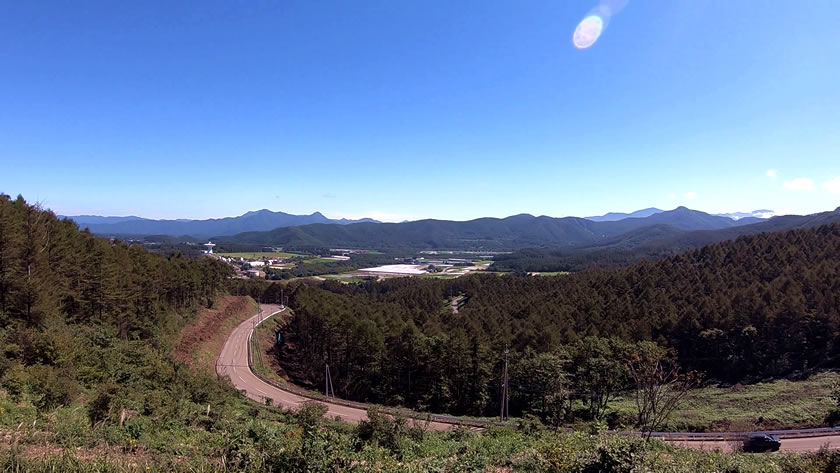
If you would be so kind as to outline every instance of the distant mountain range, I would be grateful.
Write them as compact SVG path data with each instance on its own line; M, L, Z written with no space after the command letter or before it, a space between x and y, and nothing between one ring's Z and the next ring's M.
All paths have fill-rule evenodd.
M195 237L225 236L252 231L264 231L284 227L312 224L333 224L344 225L363 222L379 223L375 220L369 219L354 220L342 219L329 219L319 212L308 215L297 215L263 209L261 210L248 212L240 216L205 220L153 220L134 216L118 217L106 217L86 215L78 216L68 216L81 228L88 228L93 234L108 235L169 235L176 236L187 235Z
M768 210L713 215L683 207L668 211L650 208L628 213L609 213L605 215L582 218L573 217L557 218L524 214L503 218L481 218L469 221L425 220L397 223L383 223L370 219L353 220L328 218L319 212L308 215L297 215L263 209L249 212L237 217L200 220L156 220L133 216L109 217L86 215L70 217L82 228L87 228L95 234L110 236L187 236L256 245L377 247L386 248L513 249L531 247L551 247L555 248L615 245L622 247L635 246L695 231L721 230L758 223L774 213Z
M494 268L498 270L547 271L575 271L598 265L618 265L632 263L643 259L660 257L729 240L733 240L741 236L769 232L777 232L840 223L840 208L833 211L801 216L797 215L778 216L762 220L751 217L740 218L737 223L747 223L726 228L685 231L667 224L648 225L622 234L568 247L548 247L523 249L496 258Z
M644 217L627 217L616 220L598 221L575 217L555 218L522 214L504 218L483 218L467 221L425 220L401 223L359 223L348 225L335 225L317 224L280 228L269 231L249 232L227 237L219 235L221 242L261 245L377 248L512 249L531 247L574 247L598 244L621 236L638 239L637 245L656 238L671 237L685 233L702 230L723 230L764 221L755 217L746 217L736 220L728 217L716 216L682 207L673 210L655 212Z
M588 220L599 222L612 221L617 221L629 218L642 218L647 217L664 211L657 208L648 208L629 213L611 212L601 216L584 217ZM750 212L741 212L714 214L716 216L727 217L736 220L753 217L754 218L766 219L775 215L775 211L763 209Z
M629 218L641 218L648 217L655 214L663 212L663 210L656 208L649 208L627 213L611 212L601 216L584 217L588 220L598 222L617 221Z

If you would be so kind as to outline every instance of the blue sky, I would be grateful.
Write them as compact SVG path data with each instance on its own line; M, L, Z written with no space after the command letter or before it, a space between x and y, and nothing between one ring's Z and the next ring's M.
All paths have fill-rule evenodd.
M599 5L597 1L526 0L278 2L250 1L206 2L3 2L0 14L0 191L40 201L62 214L138 215L156 218L201 218L234 215L261 208L304 214L318 210L332 217L373 216L391 221L427 217L459 219L527 213L562 216L684 205L713 213L767 208L801 214L840 206L840 7L835 1L631 1L611 18L598 41L589 49L576 49L571 41L576 25Z

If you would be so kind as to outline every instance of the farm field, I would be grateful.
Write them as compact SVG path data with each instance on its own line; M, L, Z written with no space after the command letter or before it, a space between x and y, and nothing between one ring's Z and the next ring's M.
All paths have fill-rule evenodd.
M322 275L321 277L326 280L334 280L348 282L356 283L365 281L365 279L355 276L355 272L351 273L339 274L332 274Z
M232 258L242 258L246 260L258 260L270 258L291 258L303 256L304 255L282 252L235 252L231 253L214 253L218 256Z
M333 263L338 262L345 261L347 260L338 259L327 257L304 257L303 264L329 263Z
M450 273L431 273L429 274L424 274L420 277L424 278L435 279L455 279L462 275L457 273L456 274Z

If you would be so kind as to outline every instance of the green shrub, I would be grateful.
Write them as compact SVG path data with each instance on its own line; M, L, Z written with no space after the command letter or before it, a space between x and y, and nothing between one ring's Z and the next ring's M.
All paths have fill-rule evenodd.
M96 425L106 421L111 416L113 404L121 389L117 384L106 384L99 387L95 396L88 404L88 415L91 425Z
M401 445L403 437L407 435L408 431L407 420L403 417L392 417L384 413L378 407L370 407L367 412L368 419L359 423L356 430L357 437L364 443L373 443L389 450L391 453L399 455L403 449Z
M43 411L47 411L59 406L68 405L77 397L80 391L79 387L75 380L68 374L64 372L47 365L36 364L28 368L29 376L29 382L33 393L36 397L34 403L39 410Z
M87 445L91 444L91 433L90 424L85 415L84 410L80 407L69 407L56 410L54 420L55 441L65 448Z
M22 364L18 363L13 363L0 380L0 384L6 389L12 399L19 402L26 390L29 380L28 374Z

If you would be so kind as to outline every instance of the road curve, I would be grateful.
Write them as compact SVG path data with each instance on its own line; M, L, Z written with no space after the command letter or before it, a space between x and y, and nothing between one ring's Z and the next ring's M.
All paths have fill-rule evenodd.
M252 332L257 325L272 315L282 311L279 305L261 304L259 313L246 320L237 326L226 341L216 363L216 371L219 376L229 378L234 387L242 392L247 397L262 404L267 399L271 399L274 405L295 410L302 404L313 400L266 382L257 376L251 369L249 365L249 343ZM328 402L321 400L315 400L328 407L326 416L330 418L336 418L349 423L357 423L368 418L366 409L347 406ZM453 427L454 423L430 422L428 428L435 430L448 430Z
M267 382L256 375L249 366L249 343L251 335L257 325L271 316L282 311L279 305L261 304L259 312L237 326L227 339L216 363L216 371L219 376L229 378L232 384L247 397L260 403L264 403L266 399L272 399L273 405L296 410L302 403L316 401L327 406L328 410L326 416L350 423L358 423L367 418L367 411L362 403L357 407L305 397ZM840 429L824 428L820 429L785 430L770 431L782 439L781 452L810 452L817 451L824 447L835 449L840 448ZM714 433L661 432L656 432L652 436L664 439L675 445L691 448L709 450L733 451L738 445L736 438L745 434L736 432ZM453 416L448 422L446 416L435 416L438 420L429 422L428 427L434 430L448 430L464 422Z

